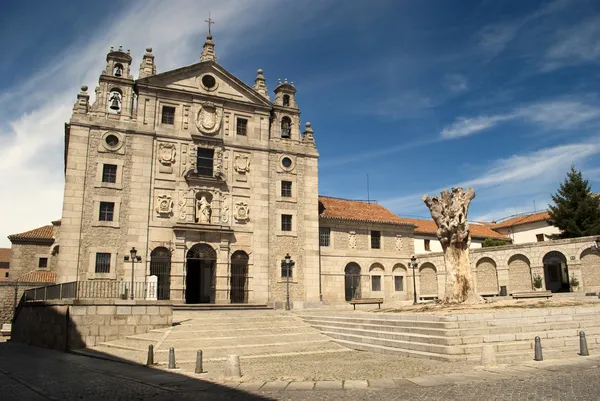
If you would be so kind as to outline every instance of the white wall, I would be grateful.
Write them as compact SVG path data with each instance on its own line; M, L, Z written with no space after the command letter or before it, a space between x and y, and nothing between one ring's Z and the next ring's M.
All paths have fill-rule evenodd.
M414 241L414 248L415 254L441 252L443 251L441 244L435 235L431 235L431 236L415 234ZM470 249L481 248L484 240L479 238L472 238ZM425 251L425 242L426 238L430 240L430 251Z
M546 221L539 221L501 229L498 229L497 231L510 237L514 244L519 244L537 242L536 234L557 234L561 232L557 227L549 225ZM544 237L545 242L549 240Z

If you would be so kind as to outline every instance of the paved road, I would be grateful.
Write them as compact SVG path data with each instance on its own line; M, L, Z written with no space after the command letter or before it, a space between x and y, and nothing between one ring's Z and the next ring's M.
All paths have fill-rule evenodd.
M284 385L288 389L271 391L257 390L249 392L172 372L168 372L122 363L62 353L10 343L0 343L0 399L4 401L15 400L104 400L259 400L274 399L297 400L333 400L342 399L365 400L532 400L600 400L600 357L582 358L572 361L534 363L461 375L446 375L430 376L416 379L379 382L384 388L391 383L394 388L350 390L290 390L294 385ZM368 384L374 387L379 383L374 381Z

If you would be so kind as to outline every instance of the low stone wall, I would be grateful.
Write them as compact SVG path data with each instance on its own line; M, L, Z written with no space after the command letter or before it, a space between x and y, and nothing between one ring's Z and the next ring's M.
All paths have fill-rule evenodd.
M13 324L11 337L13 341L41 347L65 351L71 348L80 348L94 346L100 342L116 340L129 335L145 333L152 329L172 326L172 304L168 301L86 300L62 300L60 301L30 302L24 304L19 311Z
M13 316L14 309L15 309L25 290L42 286L54 284L55 283L32 283L13 281L8 281L4 282L0 282L0 325L7 323L11 323Z

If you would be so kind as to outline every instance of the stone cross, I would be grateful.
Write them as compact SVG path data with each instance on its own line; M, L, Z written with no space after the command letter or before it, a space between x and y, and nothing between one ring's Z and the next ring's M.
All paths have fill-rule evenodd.
M210 15L210 11L209 14L209 18L206 20L204 21L208 23L208 32L210 36L211 34L211 25L215 23L215 21L211 19Z

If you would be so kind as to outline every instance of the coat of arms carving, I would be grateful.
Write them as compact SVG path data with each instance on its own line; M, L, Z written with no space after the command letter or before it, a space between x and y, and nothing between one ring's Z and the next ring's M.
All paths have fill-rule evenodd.
M216 105L212 102L208 101L203 104L198 112L196 122L197 127L200 132L210 135L214 135L220 128L223 115L223 108Z
M170 195L162 194L164 195L161 195L157 196L157 202L156 211L159 215L166 216L170 215L173 211L173 207L174 203Z
M401 251L403 247L402 240L402 235L396 235L396 240L395 242L396 250Z
M175 162L176 149L176 145L172 143L159 143L158 152L158 159L161 164L158 171L165 173L173 173L173 166Z
M350 231L349 234L348 240L349 248L352 249L356 249L356 232L354 231Z
M234 167L236 171L237 172L241 174L245 174L249 172L250 159L249 155L241 153L237 153L235 154L234 163Z
M248 203L244 201L239 201L235 203L235 205L234 216L237 221L244 222L248 220L249 218L249 210Z

